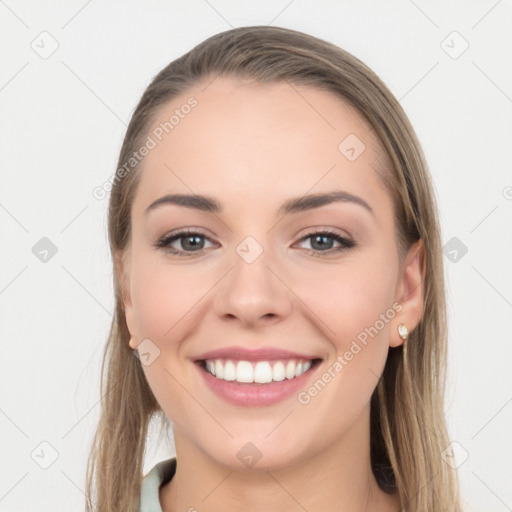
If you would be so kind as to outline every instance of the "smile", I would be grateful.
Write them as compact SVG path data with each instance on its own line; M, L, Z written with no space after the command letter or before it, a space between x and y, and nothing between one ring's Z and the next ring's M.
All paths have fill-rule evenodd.
M311 381L321 368L322 359L295 359L262 360L208 359L195 361L195 365L208 389L224 401L236 406L249 407L266 407L294 397Z
M227 381L235 381L241 383L251 383L264 384L272 382L279 382L286 379L290 380L300 376L309 370L316 360L287 359L270 361L269 360L255 361L220 359L211 359L202 361L202 368L211 375L219 379Z

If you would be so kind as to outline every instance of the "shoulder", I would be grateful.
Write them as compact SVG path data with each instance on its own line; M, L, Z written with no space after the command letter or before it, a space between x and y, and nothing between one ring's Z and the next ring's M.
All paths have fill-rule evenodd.
M140 505L139 512L162 512L161 506L159 500L159 490L161 486L169 482L175 474L176 466L176 458L175 457L157 463L144 478L142 483Z

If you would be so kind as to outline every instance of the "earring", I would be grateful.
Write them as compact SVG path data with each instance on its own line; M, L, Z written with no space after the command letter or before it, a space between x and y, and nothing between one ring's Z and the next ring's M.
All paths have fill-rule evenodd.
M404 342L407 340L409 333L408 329L405 324L400 323L398 326L398 332L400 336L403 340Z

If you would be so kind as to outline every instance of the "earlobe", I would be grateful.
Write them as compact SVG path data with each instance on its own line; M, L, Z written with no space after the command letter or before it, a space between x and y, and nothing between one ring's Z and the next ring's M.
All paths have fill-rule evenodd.
M397 285L397 295L395 300L403 306L399 316L397 316L396 328L391 334L389 343L391 347L401 346L404 342L403 334L406 334L405 339L410 332L417 326L421 319L423 313L425 281L426 256L423 241L420 239L412 245L407 254L404 263L402 272ZM406 327L399 328L400 323Z

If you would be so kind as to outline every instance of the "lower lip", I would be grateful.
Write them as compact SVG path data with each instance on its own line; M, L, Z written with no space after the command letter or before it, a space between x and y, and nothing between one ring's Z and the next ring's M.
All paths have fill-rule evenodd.
M298 377L281 381L262 384L256 383L240 383L236 381L228 381L216 378L201 367L198 363L194 363L198 369L209 388L218 396L233 405L249 407L262 407L271 405L284 400L297 393L304 388L306 384L319 367L319 363L312 366L309 370Z

